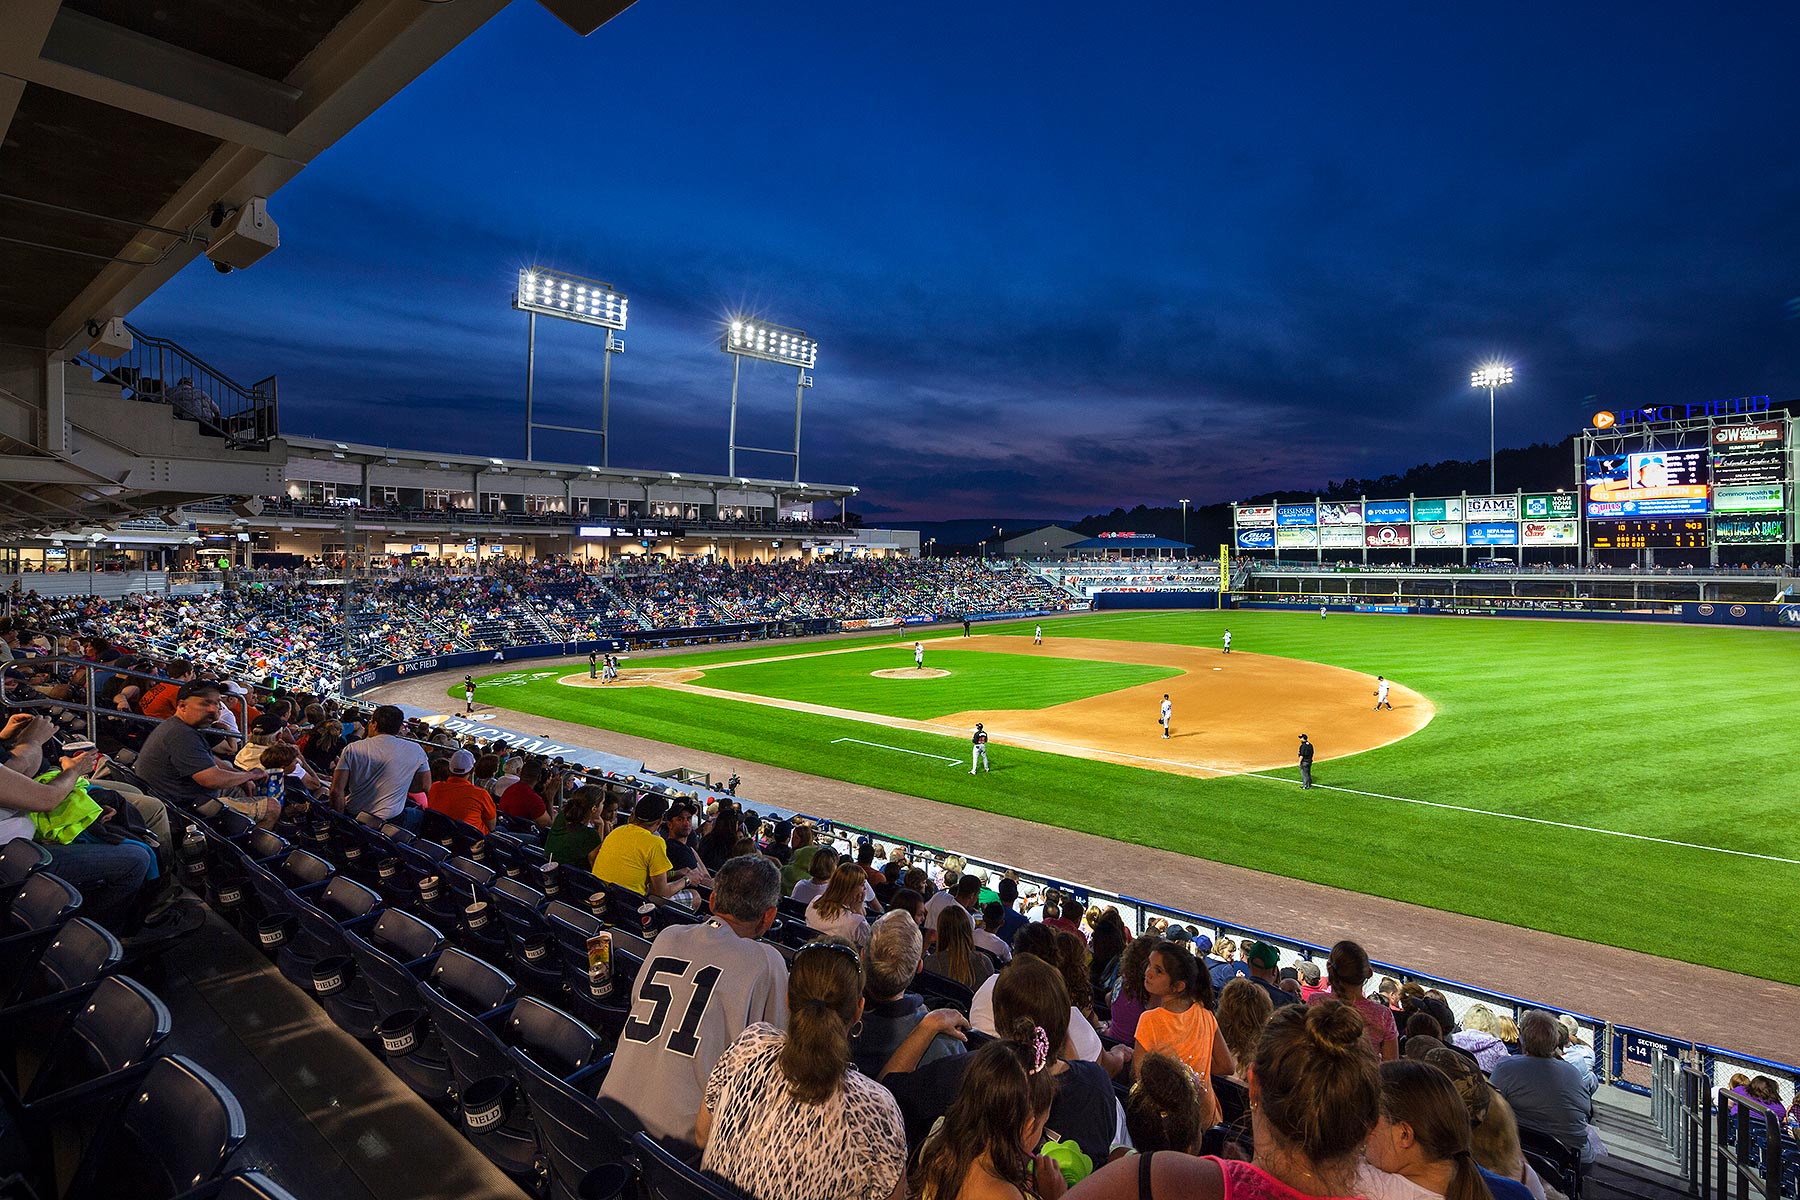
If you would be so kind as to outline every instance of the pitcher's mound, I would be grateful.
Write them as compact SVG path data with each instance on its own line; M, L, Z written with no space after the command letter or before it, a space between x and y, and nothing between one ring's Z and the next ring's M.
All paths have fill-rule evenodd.
M566 676L559 680L561 684L584 687L636 687L693 682L702 678L704 672L691 668L622 668L614 682L603 684L599 679L591 679L584 673Z
M924 679L946 677L951 672L935 668L896 668L876 670L870 673L873 677L889 679Z

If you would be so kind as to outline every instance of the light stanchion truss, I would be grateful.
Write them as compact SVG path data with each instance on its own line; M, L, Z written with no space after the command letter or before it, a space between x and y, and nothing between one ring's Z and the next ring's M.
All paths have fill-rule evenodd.
M626 328L629 299L606 282L532 265L520 270L512 307L528 314L526 410L526 461L534 460L534 430L543 429L598 436L601 441L601 466L610 466L610 384L612 356L624 352L624 341L613 334ZM600 328L606 331L603 358L601 420L598 430L537 422L534 417L535 335L539 315Z
M733 365L728 447L727 475L737 475L735 461L738 450L792 457L794 464L794 483L800 481L801 424L804 391L814 385L810 370L816 366L818 342L803 331L749 318L734 317L726 324L720 350L732 356ZM745 357L792 367L797 369L792 451L738 444L737 437L737 416L741 365Z

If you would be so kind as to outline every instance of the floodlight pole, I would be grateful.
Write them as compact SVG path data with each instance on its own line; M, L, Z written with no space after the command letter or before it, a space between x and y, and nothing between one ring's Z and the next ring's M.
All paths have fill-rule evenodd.
M602 444L602 467L609 467L610 443L609 427L611 358L614 354L623 352L624 344L613 336L609 329L606 334L606 342L603 359L602 419L600 433Z
M528 462L533 460L533 394L535 351L535 333L536 313L528 310L528 340L526 406L526 443L525 458Z
M728 437L728 476L735 477L736 430L740 371L742 358L737 354L732 354L733 368L730 414Z
M1495 386L1490 377L1488 388L1490 399L1490 484L1489 495L1496 495L1495 444Z

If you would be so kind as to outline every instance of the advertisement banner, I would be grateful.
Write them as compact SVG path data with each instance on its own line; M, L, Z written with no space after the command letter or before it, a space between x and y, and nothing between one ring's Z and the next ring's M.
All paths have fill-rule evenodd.
M1252 526L1273 526L1275 522L1275 506L1238 506L1236 510L1236 522L1239 527Z
M1768 517L1720 517L1715 522L1714 529L1715 541L1719 544L1758 544L1781 543L1787 541L1787 522L1784 516Z
M1761 450L1717 455L1713 463L1713 479L1716 484L1724 485L1733 484L1778 483L1784 480L1786 472L1785 454L1778 450Z
M1559 521L1528 521L1521 525L1522 544L1526 546L1564 546L1573 547L1579 544L1579 525L1575 520Z
M1327 548L1354 548L1359 549L1364 546L1364 527L1359 524L1355 526L1325 527L1319 530L1319 546Z
M1317 515L1315 505L1309 504L1285 504L1276 506L1276 526L1312 526L1317 524Z
M1515 546L1519 544L1519 534L1518 525L1513 522L1472 522L1466 525L1467 545L1472 546Z
M1351 525L1361 525L1363 521L1363 505L1359 502L1323 502L1318 506L1319 524L1340 526Z
M1465 520L1471 522L1479 520L1490 521L1513 520L1518 516L1517 496L1481 496L1466 498L1464 512ZM1471 538L1471 544L1475 544Z
M1441 499L1417 500L1412 502L1414 523L1441 522L1461 522L1464 516L1461 497ZM1455 544L1461 545L1460 538Z
M1720 513L1749 512L1778 512L1784 509L1784 487L1779 483L1755 485L1727 485L1714 488L1714 511Z
M1587 516L1600 518L1675 515L1702 515L1708 511L1709 452L1703 448L1591 456L1586 459Z
M1267 527L1253 527L1251 528L1239 528L1236 532L1236 546L1241 549L1272 549L1275 545L1275 529Z
M1459 547L1463 545L1463 526L1459 523L1415 523L1412 531L1414 545L1420 547ZM1426 502L1415 502L1415 513L1420 505Z
M1276 533L1276 546L1284 548L1315 548L1318 544L1318 529L1309 527L1293 527L1291 528L1277 528Z
M1528 494L1523 497L1522 517L1541 519L1575 518L1577 514L1577 497L1572 493L1549 493L1545 494Z
M1367 501L1364 505L1364 519L1368 525L1385 524L1410 524L1413 519L1411 500Z
M1411 527L1406 524L1383 524L1365 526L1365 545L1370 548L1406 548L1411 546Z
M1784 430L1781 422L1723 426L1714 429L1712 438L1713 446L1724 449L1743 447L1774 447L1782 445L1784 440Z

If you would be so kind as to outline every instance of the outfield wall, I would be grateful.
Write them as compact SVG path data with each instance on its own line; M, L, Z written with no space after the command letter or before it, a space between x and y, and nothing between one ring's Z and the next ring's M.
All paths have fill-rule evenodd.
M1135 591L1099 591L1093 597L1095 607L1100 610L1119 609L1210 609L1220 607L1218 591L1163 590L1159 591L1139 590Z
M1278 611L1313 611L1426 615L1482 616L1529 618L1570 618L1715 625L1766 626L1800 629L1800 605L1768 603L1759 604L1594 598L1534 598L1503 596L1416 596L1397 599L1394 593L1306 593L1246 591L1232 595L1232 608Z

